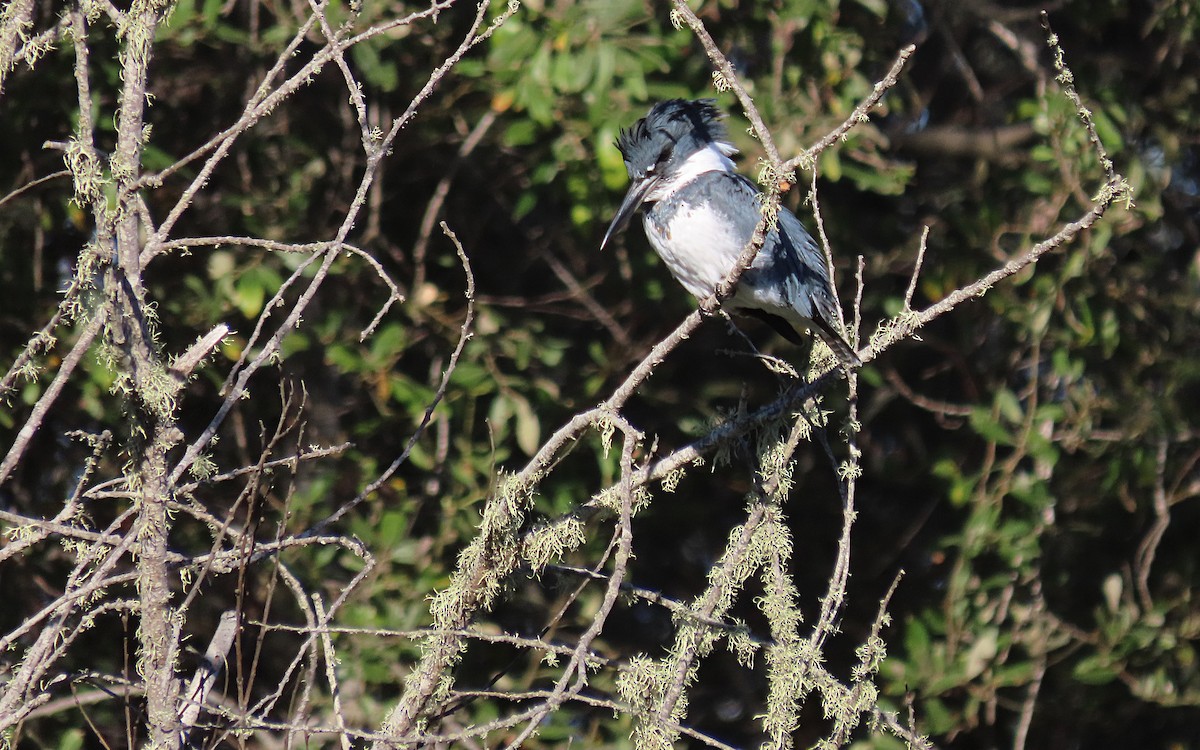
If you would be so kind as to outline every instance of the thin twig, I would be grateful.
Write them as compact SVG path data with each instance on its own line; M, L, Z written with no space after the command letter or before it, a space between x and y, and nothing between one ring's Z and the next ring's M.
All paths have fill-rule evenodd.
M489 109L479 120L460 145L457 154L439 181L427 205L419 227L416 243L413 248L412 259L414 274L410 290L414 295L424 285L426 273L426 257L435 222L440 214L450 189L453 180L462 166L497 120L496 110Z
M335 523L363 501L375 493L381 485L387 482L408 458L416 444L430 423L434 412L444 397L451 378L466 344L473 334L471 329L474 320L475 282L469 259L459 239L446 223L442 222L440 227L453 244L463 268L466 279L465 297L467 308L456 345L442 374L437 390L427 406L420 422L409 438L401 454L374 480L370 483L354 498L312 529L315 534Z
M50 408L55 402L71 376L103 328L107 319L105 309L97 311L80 333L79 337L70 351L63 359L53 380L40 397L19 430L16 438L0 464L0 484L5 482L19 463L35 434L42 424Z
M869 119L868 114L879 102L887 91L897 84L900 74L908 60L916 50L916 45L909 45L900 51L888 72L880 81L876 82L870 95L860 102L844 122L825 136L815 144L797 156L783 163L780 172L786 174L798 167L805 168L815 163L818 156L829 147L842 140L850 130Z
M923 229L913 270L904 298L904 309L908 310L911 309L911 302L917 286L919 276L924 260L930 228L927 224Z

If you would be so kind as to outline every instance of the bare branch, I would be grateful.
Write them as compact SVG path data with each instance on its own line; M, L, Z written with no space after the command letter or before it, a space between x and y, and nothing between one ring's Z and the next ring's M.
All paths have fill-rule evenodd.
M194 674L183 697L182 704L183 708L180 718L181 733L179 743L181 747L189 747L188 736L195 727L201 710L218 676L223 669L238 630L238 616L236 611L231 610L222 613L201 663Z
M784 175L797 167L810 168L822 152L834 144L842 140L848 132L856 126L868 120L869 113L879 102L887 91L895 86L906 63L916 49L916 45L909 45L901 50L885 77L875 84L871 94L860 102L845 121L815 144L797 156L783 163L780 173Z

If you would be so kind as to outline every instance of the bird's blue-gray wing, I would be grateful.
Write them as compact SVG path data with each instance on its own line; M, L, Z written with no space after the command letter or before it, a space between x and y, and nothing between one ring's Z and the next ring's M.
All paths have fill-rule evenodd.
M778 297L778 305L793 308L800 316L810 319L819 314L825 322L838 319L829 290L830 284L823 255L815 242L799 220L787 209L781 208L778 214L777 226L769 232L753 265L742 278L742 283L757 290L760 296ZM749 240L761 216L762 205L759 192L747 178L734 173L714 173L714 178L706 181L708 190L721 193L722 200L717 205L725 207L726 220L737 229L735 233L741 240L739 251Z
M742 277L741 286L758 304L759 310L768 315L781 313L794 326L797 322L793 316L784 314L786 309L811 324L842 360L856 364L859 358L834 327L840 318L835 303L824 254L798 218L787 209L780 207L776 227L768 232L763 245L752 266ZM724 199L721 204L729 208L727 220L737 227L736 235L743 238L737 252L748 242L761 216L761 201L756 187L745 177L732 173L720 173L719 177L709 181L709 189L722 191Z
M793 305L809 319L820 318L823 322L832 324L840 318L836 310L824 253L796 216L786 209L781 207L778 215L777 228L772 234L778 235L778 242L774 244L775 252L774 263L781 267L789 267L788 279L789 295L794 300Z

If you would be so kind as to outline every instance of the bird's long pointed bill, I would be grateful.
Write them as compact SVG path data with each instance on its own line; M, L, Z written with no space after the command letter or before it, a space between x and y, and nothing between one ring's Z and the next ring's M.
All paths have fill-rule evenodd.
M602 251L613 236L620 233L626 229L635 213L641 206L646 195L657 181L658 177L648 176L632 184L615 216L608 228L600 246Z

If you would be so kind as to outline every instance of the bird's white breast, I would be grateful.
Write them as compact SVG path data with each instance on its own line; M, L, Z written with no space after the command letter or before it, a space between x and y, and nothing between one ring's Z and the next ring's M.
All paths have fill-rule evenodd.
M644 218L645 232L650 242L672 274L690 293L701 299L711 295L733 266L742 245L741 239L735 236L729 224L705 204L691 206L681 206L668 224L656 222L648 213Z

